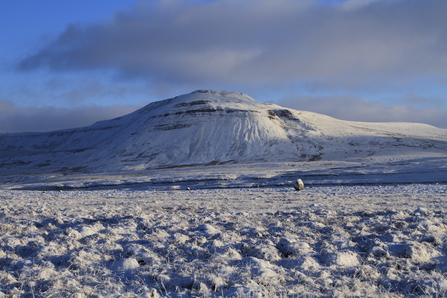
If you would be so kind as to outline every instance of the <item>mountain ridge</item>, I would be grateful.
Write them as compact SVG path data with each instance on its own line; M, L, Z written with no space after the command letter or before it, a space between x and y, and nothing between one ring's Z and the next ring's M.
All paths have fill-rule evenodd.
M379 156L394 158L405 155L445 155L447 151L447 130L423 124L409 123L375 123L344 121L320 114L284 108L275 104L261 103L242 93L220 90L198 90L190 93L151 103L129 114L109 120L99 121L90 126L39 133L0 134L0 173L33 172L93 172L134 171L169 167L237 163L276 162L297 162L318 160L369 159Z

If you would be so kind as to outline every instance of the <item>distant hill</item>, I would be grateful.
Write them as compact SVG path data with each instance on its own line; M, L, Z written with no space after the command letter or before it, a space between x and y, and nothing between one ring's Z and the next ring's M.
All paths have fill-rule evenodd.
M447 130L423 124L409 123L374 123L343 121L319 114L289 109L273 104L261 103L242 93L213 90L199 90L191 93L152 103L134 112L118 118L99 122L87 127L39 133L14 133L0 134L0 174L67 172L105 172L128 171L184 166L225 164L232 163L292 162L322 160L362 160L366 162L376 159L398 159L428 156L447 156Z

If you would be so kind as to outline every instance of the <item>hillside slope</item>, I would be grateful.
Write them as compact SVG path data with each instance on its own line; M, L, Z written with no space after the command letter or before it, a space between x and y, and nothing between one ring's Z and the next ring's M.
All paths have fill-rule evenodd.
M445 156L447 151L447 130L423 124L407 123L368 123L344 121L314 113L288 109L272 104L261 103L244 94L226 91L208 90L199 90L192 93L152 103L130 114L110 120L102 121L86 127L41 133L0 134L0 174L67 172L103 172L128 171L180 166L234 163L362 159L368 160L379 158L395 159L418 156Z

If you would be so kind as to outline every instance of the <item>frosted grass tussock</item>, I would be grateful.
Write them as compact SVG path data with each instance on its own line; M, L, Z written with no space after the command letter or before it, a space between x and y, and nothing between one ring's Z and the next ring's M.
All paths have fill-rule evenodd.
M212 191L135 192L124 191L34 192L12 191L0 193L0 297L235 297L318 297L349 296L392 297L441 296L447 293L447 257L446 253L447 219L446 208L435 209L430 207L405 209L405 196L395 195L403 208L396 210L386 209L354 210L338 205L321 206L296 202L295 206L278 201L277 207L283 209L274 212L264 211L262 205L278 194L276 189L256 191L224 190L218 192L227 198L226 205L216 200L213 205L204 205L202 198L211 195L218 199L217 193ZM260 196L254 205L241 212L240 203L248 193ZM353 204L362 198L358 195L353 197ZM153 197L159 197L158 203L153 201ZM361 191L357 185L355 192Z

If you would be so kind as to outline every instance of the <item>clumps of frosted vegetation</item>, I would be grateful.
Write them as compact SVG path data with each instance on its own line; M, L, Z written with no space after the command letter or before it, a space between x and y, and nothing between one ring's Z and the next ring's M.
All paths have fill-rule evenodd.
M55 211L49 203L38 209L11 203L13 198L0 209L0 297L252 297L411 297L422 296L439 297L447 295L446 258L447 217L445 213L420 208L414 211L398 211L353 212L328 210L322 207L272 213L218 212L212 209L195 207L166 206L143 210L123 205L88 206L73 213L63 209Z

